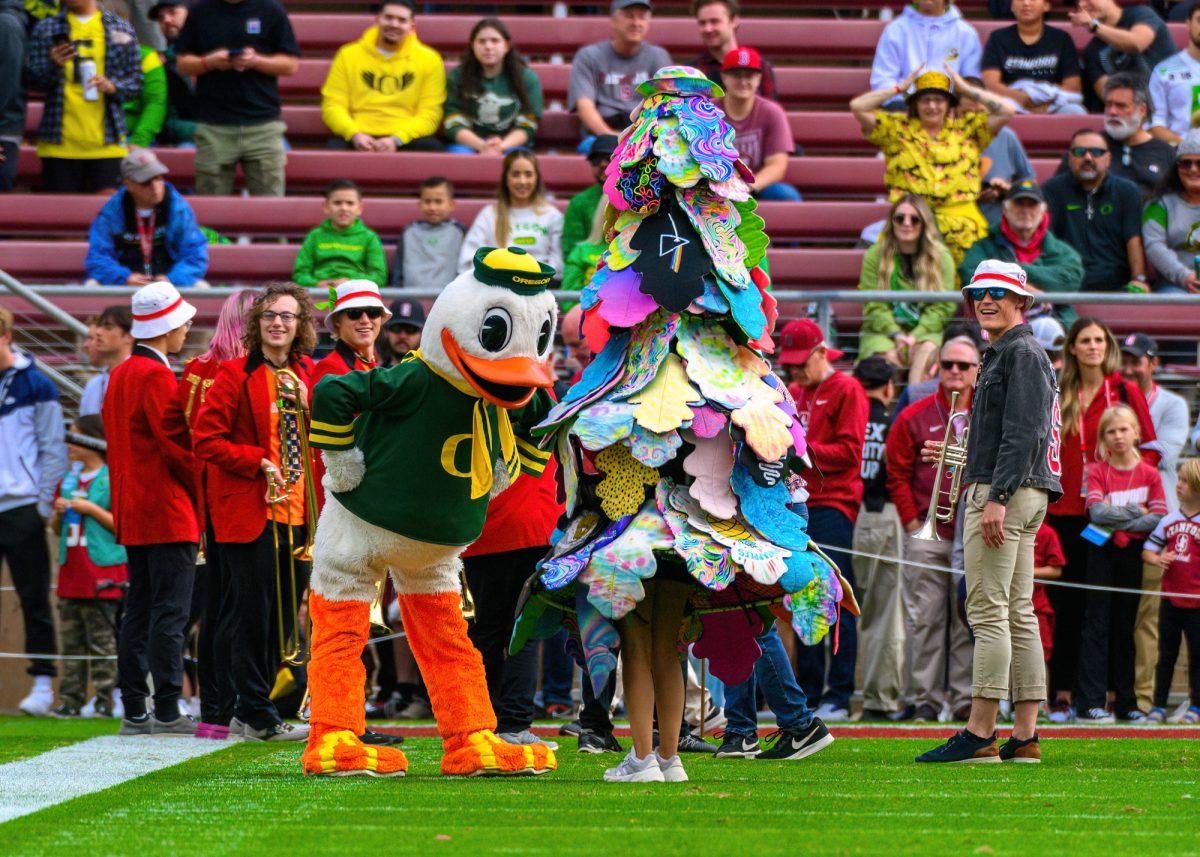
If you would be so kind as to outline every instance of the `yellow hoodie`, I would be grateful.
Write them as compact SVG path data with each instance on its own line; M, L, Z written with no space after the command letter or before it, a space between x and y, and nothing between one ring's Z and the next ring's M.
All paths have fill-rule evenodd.
M440 127L446 95L444 63L439 54L419 41L415 33L410 33L393 56L387 57L377 49L377 27L371 27L358 41L344 45L338 50L322 90L322 116L325 123L335 134L348 141L358 132L377 137L391 136L406 144L416 138L435 134Z

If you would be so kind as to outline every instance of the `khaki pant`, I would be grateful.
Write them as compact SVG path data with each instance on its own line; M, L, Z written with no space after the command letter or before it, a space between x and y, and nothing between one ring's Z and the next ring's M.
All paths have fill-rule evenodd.
M901 600L901 577L898 562L854 556L853 563L861 612L858 622L860 664L863 672L863 707L868 710L890 712L903 708L905 631ZM888 503L880 513L861 509L855 525L852 544L855 551L891 557L899 557L902 532L895 505Z
M237 165L241 164L248 192L253 196L283 196L285 192L285 177L286 155L283 144L286 125L280 120L249 126L229 126L198 123L194 137L196 149L194 162L196 174L195 191L201 195L229 195L233 191Z
M906 564L904 568L904 606L910 665L909 699L917 708L928 707L940 712L943 703L948 703L952 711L970 703L972 650L969 634L960 617L957 605L959 576ZM904 556L910 562L949 568L951 564L953 541L918 540L907 534L904 544Z
M75 708L81 708L87 699L89 673L96 692L97 702L112 706L112 691L116 684L117 672L116 660L111 658L117 654L117 643L115 626L118 603L115 599L64 599L59 600L60 629L60 647L63 655L95 655L95 660L66 659L62 663L62 677L59 688L59 697L62 703Z
M982 538L981 521L990 488L988 483L970 485L966 494L966 516L964 524L964 551L966 572L968 620L976 638L972 684L972 696L998 700L1009 697L1011 668L1013 702L1045 700L1046 684L1044 659L1037 619L1032 606L1034 540L1047 508L1047 493L1033 488L1019 488L1008 502L1004 523L1004 542L998 549L987 546Z
M1139 710L1149 711L1152 706L1155 675L1158 658L1159 612L1161 597L1153 595L1141 595L1134 629L1135 651L1135 693ZM1155 565L1143 564L1143 589L1161 591L1163 569Z

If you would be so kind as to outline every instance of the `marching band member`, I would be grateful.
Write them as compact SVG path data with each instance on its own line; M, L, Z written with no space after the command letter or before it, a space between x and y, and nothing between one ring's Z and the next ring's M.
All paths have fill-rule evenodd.
M967 620L975 635L971 712L966 728L918 758L917 762L1039 762L1041 755L1036 725L1040 702L1045 698L1046 676L1039 628L1032 601L1034 541L1050 500L1061 496L1060 417L1057 383L1051 363L1022 316L1036 298L1026 286L1026 274L1018 264L984 260L961 291L991 341L982 359L971 414L964 482L964 538ZM997 750L995 730L999 701L1010 696L1010 667L1015 720L1011 738ZM928 441L926 451L940 450L940 442Z
M234 617L231 666L236 703L229 736L266 741L305 740L308 729L285 723L270 698L283 642L298 633L290 596L299 597L307 583L308 563L292 557L292 549L306 544L306 479L298 444L285 435L281 443L279 398L292 399L306 410L312 362L307 355L316 345L308 290L289 283L269 285L254 301L247 316L243 341L247 355L221 363L195 425L195 454L208 463L206 495L224 573L233 587ZM278 377L283 369L294 373L301 383L295 393L281 392ZM268 491L281 500L268 503Z
M120 728L120 735L195 734L195 724L179 710L183 671L184 626L187 622L194 579L199 528L193 503L194 479L192 455L186 444L186 427L174 426L163 417L178 384L167 356L181 351L196 311L169 282L155 282L141 288L132 296L132 335L135 341L131 357L113 369L102 411L107 433L113 516L117 541L127 549L129 583L118 647L118 681L126 714ZM153 712L147 712L147 671L154 677Z

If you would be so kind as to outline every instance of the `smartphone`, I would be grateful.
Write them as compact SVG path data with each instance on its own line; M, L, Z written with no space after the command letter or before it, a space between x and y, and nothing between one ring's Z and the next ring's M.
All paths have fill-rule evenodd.
M60 32L55 35L52 39L52 45L57 47L58 46L69 44L69 34Z

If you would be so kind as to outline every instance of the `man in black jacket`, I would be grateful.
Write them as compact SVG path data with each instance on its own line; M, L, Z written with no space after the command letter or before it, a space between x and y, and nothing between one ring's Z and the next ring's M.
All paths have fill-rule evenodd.
M1036 727L1038 709L1046 690L1043 651L1032 603L1034 539L1050 500L1060 496L1060 417L1057 383L1048 359L1022 318L1035 296L1026 287L1026 274L1018 264L984 260L962 292L992 343L983 356L973 404L964 481L964 541L968 621L975 635L971 713L966 727L940 746L918 757L917 762L1038 762L1041 756ZM1010 667L1015 708L1012 737L997 751L995 729L999 701L1010 696ZM939 442L926 442L927 454L940 449Z

